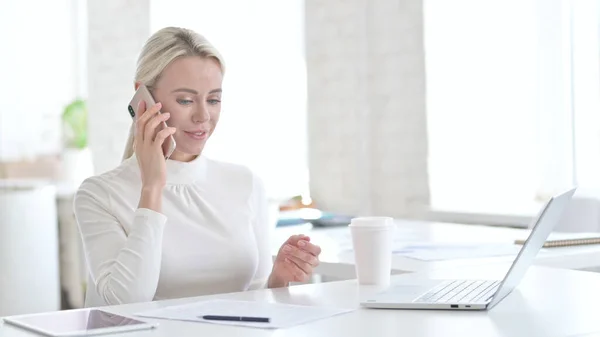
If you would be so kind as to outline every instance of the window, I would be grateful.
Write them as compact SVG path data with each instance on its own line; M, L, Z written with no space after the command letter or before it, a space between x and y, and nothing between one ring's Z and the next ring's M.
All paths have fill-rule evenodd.
M30 160L39 156L55 155L61 151L61 122L60 117L66 105L76 98L77 91L76 84L77 75L76 60L73 52L77 46L73 32L73 16L71 12L74 6L71 1L38 1L31 3L22 1L0 2L0 39L3 51L0 55L0 73L2 77L0 88L2 95L2 111L0 111L0 161L13 161Z
M227 69L224 81L224 89L221 118L214 135L208 143L205 152L210 158L246 165L255 171L265 182L269 196L273 198L287 197L304 193L308 187L308 174L306 130L306 71L304 55L304 29L303 2L298 0L283 1L271 0L243 1L151 0L151 31L154 32L166 26L178 26L192 29L207 37L224 56Z
M600 43L600 24L598 16L600 9L599 1L595 0L572 1L572 46L573 100L575 143L575 161L576 183L591 190L600 189Z
M550 194L576 183L585 187L600 187L600 85L598 43L598 1L536 0L485 1L467 0L425 0L425 39L431 204L433 210L475 213L533 215Z

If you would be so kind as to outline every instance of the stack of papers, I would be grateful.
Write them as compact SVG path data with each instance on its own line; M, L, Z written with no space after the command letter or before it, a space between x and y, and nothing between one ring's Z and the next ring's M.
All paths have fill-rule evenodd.
M201 322L216 324L229 325L276 329L277 328L286 328L305 323L353 311L355 309L349 309L305 306L285 304L226 300L211 300L176 306L172 306L160 309L142 312L137 314L137 316L165 319ZM269 322L265 323L255 322L206 320L201 317L206 315L244 317L262 317L269 318Z

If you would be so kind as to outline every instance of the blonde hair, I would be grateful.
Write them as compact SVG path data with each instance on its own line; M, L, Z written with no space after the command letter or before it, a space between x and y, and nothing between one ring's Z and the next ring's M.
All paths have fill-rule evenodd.
M146 42L142 49L137 61L137 66L135 76L135 81L150 87L154 86L165 68L177 58L187 56L198 56L204 58L213 58L219 65L223 74L225 71L225 65L222 56L214 46L203 36L189 29L174 27L166 27L153 34ZM122 160L124 160L132 156L134 152L133 144L134 144L135 125L132 122L129 133Z

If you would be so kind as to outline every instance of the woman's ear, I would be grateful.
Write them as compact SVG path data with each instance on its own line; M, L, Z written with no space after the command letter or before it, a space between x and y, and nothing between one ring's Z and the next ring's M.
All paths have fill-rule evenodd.
M136 81L134 84L134 90L137 91L139 87L141 84L141 83Z

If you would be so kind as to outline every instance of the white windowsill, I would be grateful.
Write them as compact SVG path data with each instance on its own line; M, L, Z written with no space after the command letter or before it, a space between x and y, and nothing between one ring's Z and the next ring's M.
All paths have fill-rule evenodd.
M472 213L453 211L435 211L433 210L426 213L426 220L431 221L465 224L488 225L514 227L520 227L525 228L529 226L534 216L503 214L479 213Z
M520 227L525 228L529 226L542 207L543 203L535 203L528 207L517 210L504 209L492 210L479 210L475 209L466 211L464 210L428 209L424 214L425 220L432 221L446 222L464 224L491 225L497 226Z

